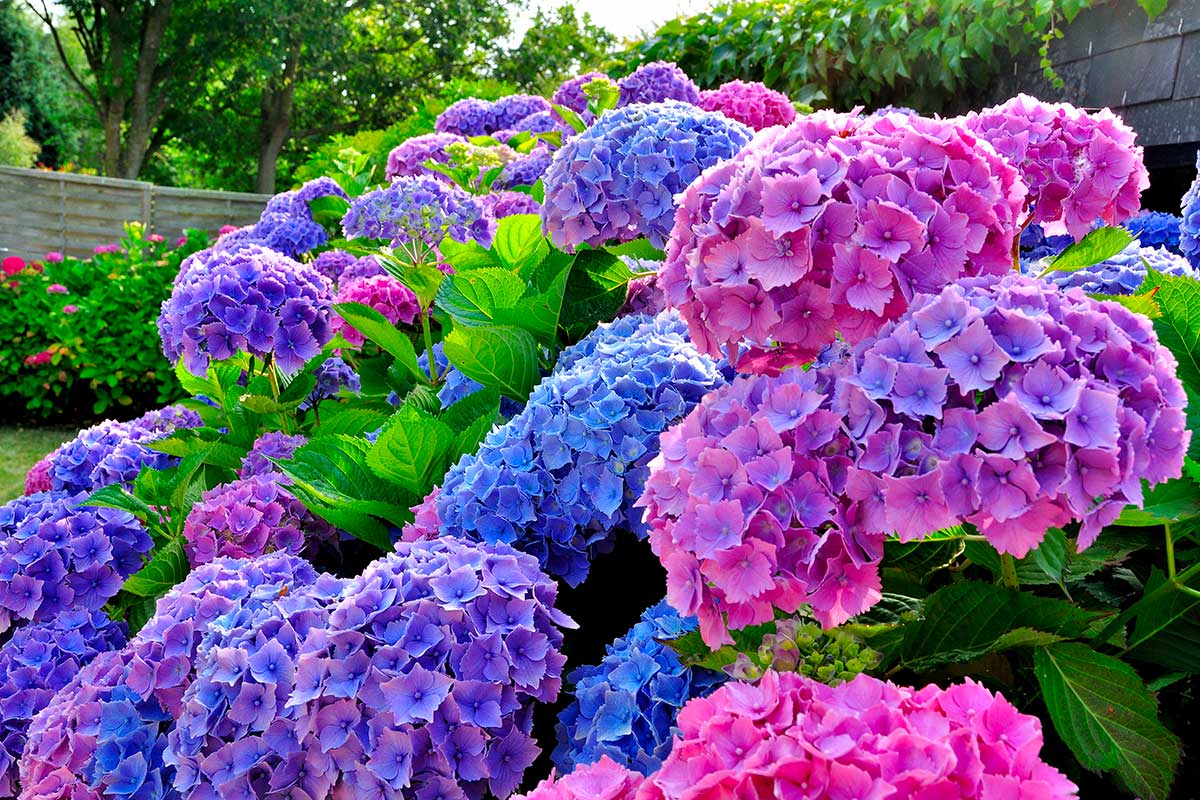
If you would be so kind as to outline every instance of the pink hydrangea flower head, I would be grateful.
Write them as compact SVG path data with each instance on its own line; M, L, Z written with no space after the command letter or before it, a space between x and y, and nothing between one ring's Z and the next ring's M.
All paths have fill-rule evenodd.
M419 303L414 293L388 273L364 278L341 285L334 299L334 304L353 302L364 304L379 312L393 324L412 324L419 314ZM361 347L365 341L363 335L351 326L341 317L335 313L333 320L333 331L341 333L346 340L356 347Z
M774 126L790 124L796 118L796 110L787 96L758 82L746 82L735 80L726 83L714 90L700 91L698 105L705 110L719 112L756 130Z
M46 492L52 489L50 477L50 453L37 462L27 473L24 492L26 496L32 495L41 492Z
M94 254L98 255L116 253L121 251L120 244L115 244L100 245L93 248Z
M960 121L1017 167L1028 190L1026 217L1041 224L1050 233L1066 232L1080 240L1098 219L1112 226L1139 213L1141 192L1149 186L1149 175L1144 163L1142 147L1135 144L1136 133L1108 108L1091 113L1066 103L1047 103L1023 93L1000 105L967 116Z
M53 283L47 287L46 292L49 294L68 294L69 292L67 287L58 283Z
M51 251L46 253L45 260L50 263L59 263L63 261L64 257L62 253L57 251Z
M670 304L680 309L700 350L770 372L810 359L839 333L849 341L858 342L901 313L915 294L939 289L965 275L1001 273L1012 268L1011 252L1025 191L1014 169L960 124L892 113L867 120L851 115L822 112L761 133L735 157L707 170L683 192L660 281Z
M440 491L440 487L436 487L417 505L412 508L414 520L402 527L401 542L412 542L435 539L440 535L441 520L437 510L436 502Z
M73 304L67 304L62 308L63 313L67 315L71 315L78 312L79 309L77 305Z
M154 243L161 243L165 241L165 237L163 235L155 233L147 235L147 241Z
M557 778L553 773L529 793L517 796L512 800L634 800L645 779L642 775L616 763L607 756L602 756L597 763L579 766L569 774Z
M1012 797L1075 800L1078 787L1041 759L1042 733L1038 718L1019 713L1006 699L969 680L944 690L932 685L918 691L863 675L833 688L797 674L768 671L757 685L729 682L707 697L691 700L679 714L680 737L660 770L650 775L635 796L640 800L699 800L703 798L779 798L783 800L825 800L835 798L940 797L976 800ZM549 794L530 800L556 800L571 794ZM603 776L611 782L611 768Z
M218 235L222 236L226 234L231 233L239 229L238 226L227 224L221 226L218 230Z

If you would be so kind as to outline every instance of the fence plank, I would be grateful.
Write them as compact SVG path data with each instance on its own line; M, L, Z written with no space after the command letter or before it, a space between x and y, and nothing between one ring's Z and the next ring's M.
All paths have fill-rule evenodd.
M6 167L0 167L0 256L14 254L29 259L41 258L51 248L79 258L90 254L95 246L116 242L122 236L125 222L138 221L148 225L153 231L173 239L189 228L215 232L224 225L246 225L255 222L270 196L263 195L157 186L141 181Z

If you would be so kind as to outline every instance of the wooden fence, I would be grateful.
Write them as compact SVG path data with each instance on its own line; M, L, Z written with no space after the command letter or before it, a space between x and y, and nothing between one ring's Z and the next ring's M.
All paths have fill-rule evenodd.
M0 167L0 256L18 255L28 259L41 257L53 250L77 257L89 255L95 246L119 241L125 222L138 221L165 237L178 237L186 227L214 232L224 225L245 225L256 221L270 196L219 191L168 188L138 181L7 167Z

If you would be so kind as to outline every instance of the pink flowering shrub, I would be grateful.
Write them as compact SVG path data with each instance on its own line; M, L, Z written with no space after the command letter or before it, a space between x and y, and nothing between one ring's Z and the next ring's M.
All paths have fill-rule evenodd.
M787 96L771 89L761 83L734 80L721 85L717 90L705 90L700 92L698 105L705 110L719 112L756 130L778 125L787 125L795 119L796 111Z
M811 358L839 332L850 342L858 342L901 314L915 293L935 291L963 276L997 273L1012 269L1011 251L1026 191L1015 170L960 124L892 114L867 121L852 115L821 113L802 118L787 127L761 133L736 156L705 171L682 195L660 282L671 305L680 308L699 350L718 357L723 349L768 372Z
M419 305L415 294L391 275L381 274L354 280L341 286L333 300L334 304L354 302L369 306L381 314L394 324L412 324L419 314ZM345 339L356 347L361 347L365 342L363 335L335 313L333 317L333 329L335 333L340 332Z
M299 554L304 549L306 529L314 528L313 535L322 538L337 538L327 524L313 517L303 504L281 487L281 475L266 475L239 479L204 492L201 500L192 507L183 527L184 547L189 562L193 567L211 562L220 557L249 558L277 551Z
M593 764L579 766L569 774L556 779L553 773L529 793L518 796L513 800L635 800L639 788L643 785L644 779L642 775L616 763L606 755Z
M1112 226L1133 216L1140 210L1140 193L1150 185L1141 147L1135 144L1136 133L1108 108L1091 113L1066 103L1047 103L1022 93L1002 104L965 117L960 121L1017 167L1028 189L1027 208L1028 220L1042 224L1050 233L1068 232L1078 240L1091 229L1097 218Z

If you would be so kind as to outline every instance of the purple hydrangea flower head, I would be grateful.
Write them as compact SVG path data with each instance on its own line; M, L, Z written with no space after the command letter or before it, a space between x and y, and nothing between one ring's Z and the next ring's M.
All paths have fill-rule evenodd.
M1181 218L1173 214L1154 211L1144 211L1124 221L1122 225L1136 237L1141 246L1151 248L1160 247L1180 255L1180 232Z
M361 278L365 278L385 274L385 271L374 256L363 256L344 269L336 281L339 286L346 285Z
M394 180L388 187L370 192L354 199L342 223L347 238L385 239L396 245L421 242L432 248L439 246L446 236L463 243L472 239L484 247L489 247L495 232L495 221L487 217L480 202L459 188L428 177L402 177Z
M443 533L491 543L503 542L536 556L547 572L576 585L586 577L592 555L610 549L616 531L623 528L645 536L641 515L631 504L640 492L650 459L657 453L658 435L690 410L706 392L725 382L717 363L695 352L677 315L667 314L657 317L626 317L604 325L562 354L553 374L535 388L524 410L488 436L476 454L465 456L447 473L436 503Z
M231 253L218 253L182 272L169 299L164 302L158 321L165 354L173 364L181 360L192 374L204 376L211 361L222 361L242 352L273 362L287 372L295 372L318 353L332 337L330 318L331 283L315 269L266 248L251 245Z
M552 96L552 104L563 106L570 109L583 117L585 121L591 122L591 116L588 110L588 99L582 90L584 86L596 79L609 79L606 74L599 72L589 72L564 81L556 90Z
M220 235L212 247L193 254L181 262L180 275L189 268L189 260L198 257L205 260L211 251L226 252L235 251L249 244L263 245L258 237L255 225L248 225L224 234Z
M1108 108L1092 113L1065 103L1052 104L1021 94L998 106L968 115L960 121L1018 168L1028 191L1025 215L1047 227L1049 233L1069 233L1077 240L1090 231L1097 218L1110 225L1119 223L1140 211L1140 193L1150 185L1141 147L1135 144L1136 133Z
M646 611L629 632L609 645L600 664L576 668L568 677L575 700L560 713L557 729L558 745L553 756L556 767L566 774L579 765L594 763L605 755L621 765L646 775L658 769L671 748L672 738L676 735L675 718L680 708L691 698L705 695L725 680L723 674L702 668L685 667L667 642L696 629L696 620L680 618L664 600Z
M153 450L147 445L182 428L194 428L203 425L198 413L180 406L169 406L145 414L131 421L120 422L109 420L83 430L72 440L63 444L47 457L50 488L57 491L90 492L112 484L130 485L143 468L166 469L178 463L179 459Z
M735 157L707 171L684 191L659 281L671 305L680 309L700 350L715 356L725 351L743 371L775 371L810 359L838 334L856 343L901 313L915 293L937 290L964 275L999 273L1012 269L1012 246L1025 191L1014 169L962 126L951 122L892 114L869 120L850 115L821 112L763 132Z
M1200 152L1197 152L1197 176L1181 200L1180 245L1180 251L1194 268L1200 269Z
M357 372L339 356L331 356L313 371L316 383L308 398L299 406L300 410L306 410L317 405L323 400L335 398L344 390L352 394L357 394L361 388L361 382Z
M355 789L355 796L434 797L442 787L476 799L487 791L504 798L514 790L539 751L530 734L533 703L553 701L559 692L563 665L561 628L575 624L553 607L557 586L538 570L536 559L503 545L482 545L444 537L435 540L400 544L393 553L371 564L333 600L327 623L312 630L295 657L286 722L264 736L264 745L306 765L305 771L330 783L307 794L315 798L330 798L329 785Z
M344 200L348 200L349 196L331 177L322 176L308 181L295 191L294 200L306 205L316 199L331 196L339 197Z
M1043 741L1040 720L1020 712L1003 697L970 680L943 690L934 684L919 690L898 686L863 674L834 688L797 674L768 671L757 684L728 682L707 697L690 700L677 717L681 732L661 769L647 777L637 796L659 800L679 800L696 797L769 797L792 798L939 796L961 798L1036 797L1048 800L1077 800L1077 786L1039 757Z
M1185 258L1165 248L1141 246L1135 241L1119 254L1102 262L1072 271L1052 271L1045 276L1047 280L1063 288L1078 287L1090 294L1115 295L1128 295L1137 293L1145 280L1148 268L1164 274L1200 280L1200 272L1192 268ZM1043 272L1044 263L1022 260L1023 269L1033 275Z
M323 227L314 220L309 203L315 199L327 196L336 196L348 200L348 196L331 178L323 177L307 182L298 189L276 195L268 203L258 222L247 237L264 246L290 257L295 258L326 243L329 237Z
M392 275L385 274L359 279L341 285L334 299L335 304L354 302L369 306L384 316L394 325L400 324L411 325L420 313L419 303L415 294ZM353 346L362 347L366 338L335 312L333 323L334 332L339 332Z
M510 216L525 214L540 214L542 208L540 203L530 195L521 192L511 191L494 191L481 197L486 213L498 220Z
M493 184L494 189L509 189L516 186L532 186L545 175L550 166L552 154L547 148L536 148L529 153L521 155L504 165Z
M52 452L38 461L31 467L26 476L24 494L29 495L49 491L53 488L51 480L51 457L55 454Z
M698 103L700 96L700 89L675 63L663 61L655 61L640 66L629 75L617 81L620 92L618 107L640 104L659 103L672 100L694 105Z
M336 283L343 271L355 263L359 259L355 255L346 251L334 249L323 252L312 261L312 267L332 283Z
M287 480L278 471L276 467L269 459L290 459L298 448L307 442L307 438L301 435L289 435L282 432L267 432L260 436L254 443L248 454L244 457L238 474L238 478L248 478L258 476L278 476L277 480Z
M476 98L464 98L452 104L436 117L435 128L436 132L455 134L462 137L470 137L486 135L497 129L492 103Z
M706 111L719 112L757 131L776 125L788 125L796 118L795 108L786 95L768 88L763 83L734 80L721 85L718 89L701 91L697 104Z
M47 492L18 498L0 507L0 617L0 633L28 622L43 623L73 610L91 611L101 609L120 589L125 579L139 569L154 543L139 521L127 512L106 508L79 507L87 498L87 493Z
M663 261L644 259L639 259L628 256L621 256L632 273L642 276L630 280L627 287L627 296L625 304L618 312L618 317L633 314L643 314L654 316L667 310L666 296L658 283L658 273L662 266Z
M515 133L528 132L533 134L558 132L565 138L575 135L576 131L559 119L556 113L550 110L542 110L518 121L512 128Z
M54 619L20 628L0 649L0 689L5 700L0 706L0 796L16 797L18 782L18 763L23 750L30 722L78 672L99 654L124 647L127 631L124 623L113 622L101 611L64 611Z
M525 94L516 94L500 98L492 104L493 131L507 129L521 129L520 122L536 114L551 112L551 104L543 97Z
M425 176L440 180L449 180L446 176L424 165L431 161L441 164L449 163L450 158L445 149L450 144L467 142L464 137L454 133L431 133L407 139L388 154L385 176L390 181L398 177Z
M168 736L182 716L200 655L219 644L226 631L287 595L303 593L325 598L341 587L337 579L318 578L309 563L292 555L275 554L251 560L222 559L198 568L159 601L154 615L124 649L98 656L57 695L54 702L33 720L21 765L22 797L28 800L48 800L67 797L89 800L122 800L127 797L180 798L176 760L168 749ZM250 647L240 653L248 658Z
M671 101L647 105L636 104L605 113L601 119L556 151L543 178L545 191L542 214L544 232L561 248L572 250L580 244L600 245L610 241L627 241L643 235L660 247L669 235L675 212L675 196L706 169L734 156L751 140L752 132L740 123L684 103Z

